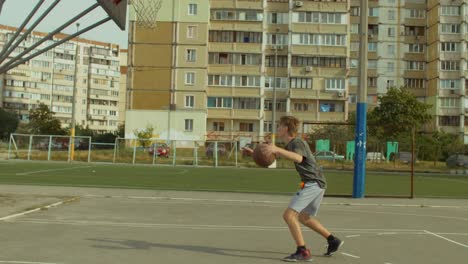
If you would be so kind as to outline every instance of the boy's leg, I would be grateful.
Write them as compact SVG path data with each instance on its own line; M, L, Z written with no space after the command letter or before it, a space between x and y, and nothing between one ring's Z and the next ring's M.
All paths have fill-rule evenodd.
M283 218L284 220L287 224L290 232L297 246L304 246L305 244L302 233L300 225L298 218L299 213L294 210L290 208L287 208L283 214Z
M299 221L304 225L310 228L321 235L325 238L328 238L331 234L316 218L312 217L310 217L308 213L304 212L301 212L299 215Z

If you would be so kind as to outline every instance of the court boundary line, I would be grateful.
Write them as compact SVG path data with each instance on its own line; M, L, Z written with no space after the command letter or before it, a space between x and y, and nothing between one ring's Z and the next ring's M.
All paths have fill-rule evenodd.
M61 263L45 262L37 262L25 261L11 260L13 261L0 260L0 263L4 263L17 264L59 264Z
M447 241L458 245L461 246L468 248L468 245L463 244L459 242L455 241L445 237L429 231L427 230L423 230L424 232L428 234L442 239Z
M0 218L0 221L3 221L18 217L30 214L41 210L48 209L54 207L56 207L65 203L68 203L73 201L79 199L79 197L72 197L72 198L64 200L43 206L41 206L28 210L22 212L9 215L5 216Z
M21 176L34 174L44 172L51 172L55 171L70 170L77 169L90 168L97 167L95 166L77 166L79 167L62 168L54 169L40 170L27 172L17 173L15 175Z

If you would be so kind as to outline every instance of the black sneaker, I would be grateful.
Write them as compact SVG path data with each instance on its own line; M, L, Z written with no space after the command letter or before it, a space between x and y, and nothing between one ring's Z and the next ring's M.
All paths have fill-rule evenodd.
M298 249L295 253L282 259L283 261L290 262L305 261L309 262L312 261L312 257L309 249L304 249L300 250Z
M333 239L328 241L327 252L323 255L327 256L330 256L340 248L344 243L344 242L337 238L333 238Z

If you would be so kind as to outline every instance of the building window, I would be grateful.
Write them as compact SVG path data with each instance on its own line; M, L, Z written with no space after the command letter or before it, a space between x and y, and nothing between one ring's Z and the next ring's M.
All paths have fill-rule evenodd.
M185 131L189 131L189 132L193 131L193 119L186 119L184 120L185 122Z
M287 13L269 13L268 16L268 20L269 24L288 24L289 22L289 14Z
M195 81L195 72L186 72L185 75L185 84L188 85L194 85Z
M421 9L410 9L407 11L408 13L407 15L411 18L425 18L425 10Z
M264 132L272 132L272 122L268 121L265 121L264 124Z
M449 98L440 98L440 107L447 108L459 108L459 104L460 102L459 98L447 97Z
M369 17L378 17L379 15L379 8L375 7L376 8L370 8L368 9L368 13Z
M393 56L395 55L395 45L391 44L390 44L388 45L387 46L387 54Z
M377 78L375 77L368 77L367 81L368 83L368 87L377 87Z
M240 123L239 124L239 131L249 132L253 132L253 127L254 127L253 123L246 123L242 122Z
M233 98L233 109L260 109L260 99L258 98L252 98L248 97L246 98Z
M375 42L368 42L368 51L371 52L377 52L377 43Z
M309 105L306 103L294 103L293 108L294 106L294 111L304 112L305 111L309 111Z
M337 78L339 79L326 79L325 84L326 84L325 89L328 90L333 90L344 91L345 89L345 79L341 79Z
M213 122L213 130L216 131L225 131L225 126L224 122Z
M188 108L193 108L194 106L194 96L192 95L189 95L185 96L185 107Z
M440 88L443 89L459 89L460 87L460 80L452 79L441 79L440 82Z
M291 78L290 79L290 88L295 89L293 88L308 89L312 89L312 78L301 78L293 77Z
M460 24L440 24L441 26L441 33L460 33Z
M395 20L395 10L388 10L388 20Z
M441 51L446 52L455 52L459 51L460 43L454 42L441 42Z
M424 51L424 45L422 44L409 44L409 52L412 53L423 53Z
M388 37L395 37L396 33L395 33L396 31L394 27L389 27L388 30L388 34L387 32Z
M197 27L195 26L188 26L187 29L187 38L194 39L197 37Z
M192 4L194 3L188 5L188 14L191 15L197 15L197 4Z
M207 107L210 108L232 108L232 98L226 97L208 97L207 100Z
M407 65L406 69L409 70L422 70L420 71L424 70L425 66L425 62L417 61L407 61Z
M194 49L187 49L186 52L186 61L189 62L195 62L196 60L196 50Z
M458 71L460 68L460 61L441 61L441 70L448 71Z
M448 16L458 16L462 13L461 12L460 6L441 6L441 15Z
M405 87L410 88L417 88L417 89L421 88L425 88L425 80L423 79L418 79L406 78L404 79Z
M460 117L458 116L439 116L439 125L442 126L459 126L460 124Z

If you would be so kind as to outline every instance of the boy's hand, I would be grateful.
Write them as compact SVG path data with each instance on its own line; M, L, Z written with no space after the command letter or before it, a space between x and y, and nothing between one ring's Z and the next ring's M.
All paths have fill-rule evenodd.
M243 154L251 156L253 153L253 149L252 149L248 147L243 147L242 150Z

